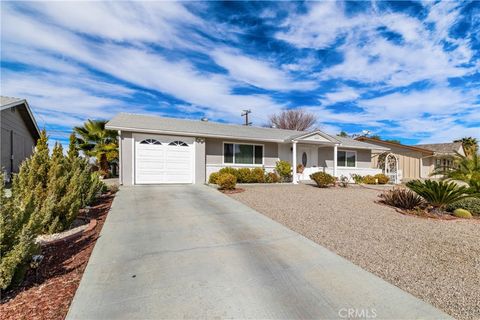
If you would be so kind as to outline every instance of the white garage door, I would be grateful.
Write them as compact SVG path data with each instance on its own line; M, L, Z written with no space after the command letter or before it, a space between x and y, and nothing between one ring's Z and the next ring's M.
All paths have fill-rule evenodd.
M184 183L193 183L193 175L194 149L193 138L168 136L144 136L142 135L135 138L135 184L142 184Z

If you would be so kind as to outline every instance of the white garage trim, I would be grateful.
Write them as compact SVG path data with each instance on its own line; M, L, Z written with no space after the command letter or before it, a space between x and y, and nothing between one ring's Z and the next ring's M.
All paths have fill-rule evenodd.
M134 134L133 138L132 159L134 184L174 184L178 183L187 184L192 184L195 180L195 139L191 137L147 134Z

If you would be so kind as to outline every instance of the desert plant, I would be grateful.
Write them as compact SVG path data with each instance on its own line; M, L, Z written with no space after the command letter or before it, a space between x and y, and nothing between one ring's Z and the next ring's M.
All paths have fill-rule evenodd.
M219 172L214 172L210 174L209 178L208 183L212 184L216 184L217 183L217 179L220 174Z
M234 190L236 186L237 180L237 179L234 175L227 173L223 173L219 175L217 179L217 183L219 187L219 189L224 190Z
M331 175L327 173L321 172L317 172L315 173L310 175L310 177L312 180L316 182L317 186L321 188L326 188L335 183L336 179Z
M480 192L480 156L476 153L469 156L460 155L457 151L454 161L455 165L453 168L438 168L433 171L431 175L443 175L443 180L447 179L452 180L457 180L466 182L472 188L477 192Z
M469 199L464 199L447 205L446 210L452 212L456 210L457 209L463 209L467 210L473 214L474 215L480 215L480 198L467 198Z
M376 174L374 177L377 181L378 184L387 184L389 181L390 180L389 177L382 173L378 173L380 174Z
M74 127L74 131L76 134L76 140L78 148L82 150L87 155L96 158L102 172L109 172L109 163L114 160L118 160L118 150L117 131L105 129L106 121L100 120L87 120L82 127Z
M422 203L422 198L412 191L404 188L393 188L395 189L385 191L378 196L382 199L380 201L385 204L403 209L413 209L418 206Z
M282 182L284 182L289 181L292 176L292 167L290 163L286 161L282 160L279 160L276 164L275 171L280 177Z
M267 172L265 176L265 182L268 183L276 183L280 182L280 177L274 172Z
M363 176L362 176L358 174L351 174L351 178L353 179L356 184L360 184L363 183Z
M371 175L367 175L362 178L362 183L369 184L375 184L377 183L377 179L373 176Z
M456 209L453 213L454 216L462 218L472 218L472 214L467 210L463 209Z
M444 209L448 205L467 198L478 197L479 195L472 192L472 190L464 186L459 186L454 182L450 182L440 181L440 182L429 180L424 181L416 180L412 180L407 183L408 188L415 192L436 209Z

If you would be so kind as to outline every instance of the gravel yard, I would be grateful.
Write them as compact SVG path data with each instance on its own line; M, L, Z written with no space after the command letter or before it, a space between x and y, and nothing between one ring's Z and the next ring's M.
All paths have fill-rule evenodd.
M458 319L480 319L480 220L471 221L463 220L443 221L403 215L386 206L374 203L380 192L360 187L322 189L309 185L260 185L244 187L246 192L229 195L312 240L346 258L354 263L437 307Z

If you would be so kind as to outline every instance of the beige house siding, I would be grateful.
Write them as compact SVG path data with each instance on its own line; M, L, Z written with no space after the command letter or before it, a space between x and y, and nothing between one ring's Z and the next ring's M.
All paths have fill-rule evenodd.
M1 110L0 118L1 124L0 123L1 131L1 166L7 173L14 172L18 172L19 167L23 160L31 155L35 146L35 140L19 112L15 107ZM13 139L13 168L12 168L10 159L12 150L12 137Z
M256 167L253 165L237 165L233 164L223 165L223 144L228 142L233 143L240 143L262 145L264 146L264 161L263 166L268 171L272 171L278 160L278 144L269 142L257 142L229 139L223 139L205 138L206 175L207 179L211 173L219 171L222 167Z
M354 151L357 153L356 168L372 168L371 163L372 165L372 157L371 150L359 149L347 148L343 148L339 147L337 151ZM324 147L318 149L318 167L333 167L334 150L333 147Z

